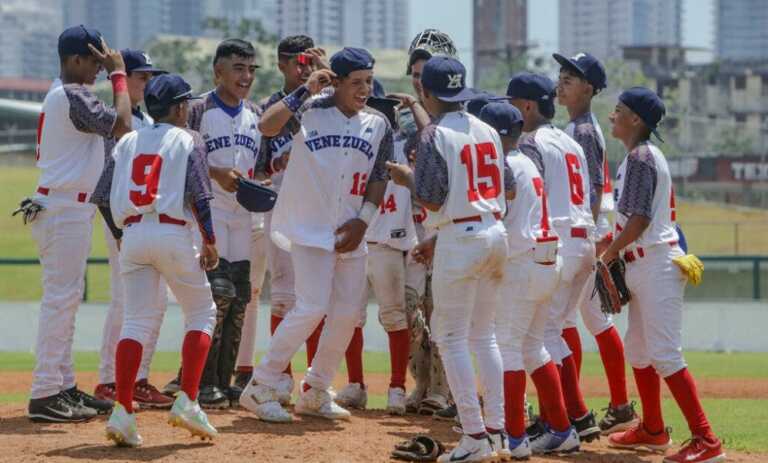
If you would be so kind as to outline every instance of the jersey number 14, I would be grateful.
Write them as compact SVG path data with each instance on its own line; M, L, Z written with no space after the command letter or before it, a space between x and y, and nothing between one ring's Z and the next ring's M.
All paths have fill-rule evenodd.
M498 158L494 143L488 142L474 145L464 145L460 154L460 160L467 170L468 186L467 194L469 203L473 203L481 199L495 199L499 194L501 190L501 175L498 167L495 162Z

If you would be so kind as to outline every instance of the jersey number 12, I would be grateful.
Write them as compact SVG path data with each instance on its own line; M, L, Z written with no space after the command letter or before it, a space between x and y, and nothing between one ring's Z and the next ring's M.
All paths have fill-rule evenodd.
M493 199L497 197L501 190L501 177L499 169L497 165L494 161L499 158L493 143L488 142L474 145L474 149L469 145L464 145L460 154L460 160L467 170L468 184L467 196L470 203L475 202L481 199ZM490 180L479 180L482 178Z
M140 187L144 186L144 191L138 190L130 190L129 197L132 203L138 207L149 205L155 200L157 193L163 159L159 154L140 154L133 160L131 177L134 184Z

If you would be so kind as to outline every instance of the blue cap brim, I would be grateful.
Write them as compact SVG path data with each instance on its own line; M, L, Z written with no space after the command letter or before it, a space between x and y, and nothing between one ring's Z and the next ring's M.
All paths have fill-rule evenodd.
M144 66L138 68L132 69L128 72L149 72L155 75L168 74L168 71L163 70L149 66Z
M431 93L435 95L439 100L446 102L461 102L470 100L484 94L482 91L477 90L473 88L465 87L465 88L456 93L450 94L444 94L442 95L436 92L426 89Z
M576 72L580 77L586 80L586 76L582 69L577 65L575 61L558 53L553 53L553 58L563 67Z
M367 103L372 103L376 104L396 106L400 104L400 100L395 99L391 98L381 97L376 97L370 96L367 101Z

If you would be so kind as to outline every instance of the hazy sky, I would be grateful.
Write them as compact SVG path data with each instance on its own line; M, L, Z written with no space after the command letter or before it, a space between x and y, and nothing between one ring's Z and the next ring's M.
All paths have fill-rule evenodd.
M411 0L410 13L411 22L410 27L412 36L425 28L432 27L448 32L455 41L461 57L465 63L470 63L472 26L472 0ZM529 0L528 22L529 32L528 40L539 45L539 50L544 53L551 53L558 49L558 35L557 24L559 0ZM711 49L713 45L713 0L683 0L683 39L684 45Z

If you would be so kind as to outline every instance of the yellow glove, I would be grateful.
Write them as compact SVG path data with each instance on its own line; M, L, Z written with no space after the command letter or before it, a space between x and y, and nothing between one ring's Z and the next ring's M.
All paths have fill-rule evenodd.
M673 262L679 267L690 283L696 286L700 284L702 280L702 275L704 270L704 266L701 260L696 256L692 254L686 255L673 259Z

